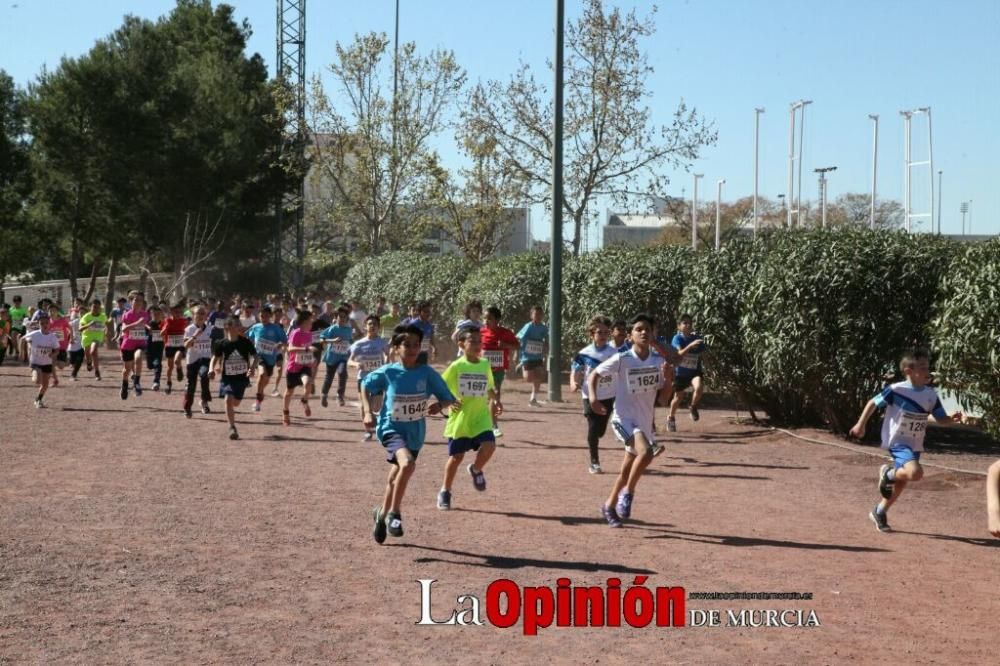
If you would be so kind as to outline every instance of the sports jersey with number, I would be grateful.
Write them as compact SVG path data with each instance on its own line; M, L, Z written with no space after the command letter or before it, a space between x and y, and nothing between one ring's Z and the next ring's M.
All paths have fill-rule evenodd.
M544 356L544 345L548 338L548 327L543 324L536 324L532 322L527 322L517 334L521 344L521 354L522 360L543 360Z
M273 323L267 324L257 323L247 332L247 336L254 344L258 357L270 365L275 365L281 345L287 343L288 339L286 334L280 325Z
M320 339L325 340L330 340L334 338L340 338L335 342L329 342L324 345L324 352L322 358L323 362L330 365L336 364L346 360L350 354L350 349L353 338L353 329L350 325L340 326L335 324L324 329L320 334Z
M187 330L190 325L185 318L167 318L163 323L161 327L161 331L165 346L168 348L180 348L184 346L184 339Z
M83 344L86 348L95 342L99 343L104 341L106 324L108 318L103 312L96 315L88 312L80 318L81 335Z
M873 399L877 406L887 408L881 431L882 448L890 448L897 445L907 446L914 451L922 451L928 415L932 415L937 419L946 419L947 415L934 388L929 386L915 387L907 381L891 384Z
M154 345L164 345L164 337L162 332L163 320L151 320L149 323L149 327L147 330L147 343Z
M66 351L71 341L72 335L72 330L69 321L63 317L50 320L50 332L55 335L59 343L59 351Z
M675 367L675 375L678 377L691 377L697 375L701 370L701 355L705 348L704 341L702 344L692 348L685 354L677 359L677 363ZM702 340L701 335L693 334L688 336L678 333L673 338L670 345L679 351L696 340Z
M588 379L593 370L617 352L610 343L599 348L591 344L579 351L573 361L571 371L575 373L583 373L583 378L580 384L580 389L583 399L589 399L589 392ZM598 377L597 392L597 400L603 400L615 397L614 377L610 375Z
M614 378L615 394L615 402L613 419L621 423L629 423L641 428L645 433L652 434L654 410L657 393L664 384L662 371L664 363L662 356L650 352L645 359L640 358L633 347L625 352L617 352L592 370L601 377L608 376Z
M130 328L122 331L120 346L121 350L134 350L144 348L147 343L147 331L146 324L148 324L150 318L148 312L142 311L129 310L122 315L121 321L123 326L137 322L141 322Z
M30 365L46 366L51 365L53 361L52 352L57 351L59 346L59 340L53 332L44 333L39 329L28 333L23 337L30 345Z
M422 320L420 317L406 320L403 324L416 326L418 328L422 331L423 335L420 348L422 352L429 352L433 342L434 330L434 326L431 322Z
M377 368L367 375L362 384L364 390L371 394L385 393L385 398L378 415L376 433L380 440L391 434L402 436L410 450L419 450L423 445L426 431L425 416L428 399L432 395L440 401L454 401L454 396L440 375L428 365L419 365L408 369L399 362Z
M290 373L299 372L306 366L311 366L313 362L312 349L305 351L291 351L287 353L286 371ZM288 336L289 347L300 347L309 348L313 338L312 332L296 328Z
M489 403L489 391L495 388L490 362L483 357L473 364L464 356L451 363L442 375L449 389L461 403L461 409L456 413L452 413L449 417L444 430L444 436L455 439L475 437L493 428L492 416Z
M506 371L509 367L511 348L502 346L506 343L519 345L520 341L510 329L500 326L492 328L485 326L480 329L484 357L489 360L494 371Z
M71 335L68 350L71 352L77 352L82 349L80 323L80 317L76 316L71 319L70 322Z
M202 360L210 359L212 355L212 348L211 327L206 323L200 328L195 324L191 324L186 327L183 340L194 339L194 343L187 349L186 358L186 363L190 365Z
M252 357L256 355L254 344L248 339L241 336L234 340L225 339L214 341L212 352L214 357L222 357L222 383L245 383L249 381L248 373Z
M353 343L349 350L350 358L357 362L359 368L358 377L359 381L383 365L389 349L389 343L384 339L379 337L374 339L363 338Z

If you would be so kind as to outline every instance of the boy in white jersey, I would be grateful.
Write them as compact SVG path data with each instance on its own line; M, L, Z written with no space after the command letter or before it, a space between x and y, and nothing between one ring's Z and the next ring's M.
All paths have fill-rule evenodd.
M37 408L44 408L43 400L53 372L53 362L59 350L59 341L55 334L49 328L49 314L40 310L37 319L38 328L27 332L22 338L26 345L30 345L30 365L33 381L38 387L38 392L33 405Z
M589 473L594 474L602 473L599 458L599 441L606 431L610 413L614 405L615 388L613 376L601 377L598 383L597 399L604 405L606 413L602 415L596 414L590 407L588 384L589 375L596 367L616 353L616 348L609 343L611 319L601 316L594 316L589 323L588 330L592 343L580 351L573 360L570 377L570 391L579 389L583 400L583 411L588 423L588 432L587 439L590 456Z
M631 349L616 353L593 369L588 378L588 393L591 410L598 415L606 415L607 409L599 399L598 383L602 377L613 377L615 385L615 400L612 425L616 435L625 445L625 456L609 497L602 507L602 515L611 527L621 527L623 519L629 518L637 483L654 456L664 450L656 444L653 422L654 410L656 403L666 404L670 397L670 384L667 379L672 376L672 368L662 356L653 353L650 344L655 334L655 321L647 314L638 314L630 322Z
M934 388L927 385L930 379L929 354L924 350L915 350L903 355L900 368L907 380L892 384L868 402L850 434L860 439L864 436L867 422L876 410L883 407L887 409L882 426L882 448L888 449L893 459L893 467L883 463L880 469L878 486L882 499L870 513L869 517L881 533L891 531L887 518L887 511L898 499L909 482L918 481L924 476L919 462L925 436L928 414L938 423L944 424L961 421L960 412L948 417Z

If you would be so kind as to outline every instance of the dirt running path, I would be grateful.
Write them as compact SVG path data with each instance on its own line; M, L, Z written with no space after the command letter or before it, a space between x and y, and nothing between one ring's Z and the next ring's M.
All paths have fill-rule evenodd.
M697 425L686 417L638 488L632 521L622 530L608 529L598 513L613 476L588 474L583 420L576 402L532 410L517 383L508 391L504 444L487 469L488 491L477 494L461 470L450 513L434 508L446 454L440 419L433 421L404 505L406 535L378 547L370 536L369 512L382 492L387 467L376 444L362 442L354 408L314 408L315 418L282 428L278 401L269 397L260 415L241 410L241 441L229 442L222 414L183 418L179 396L152 393L119 401L113 369L100 384L90 378L52 390L45 410L35 411L27 372L9 362L0 368L4 420L0 451L0 663L456 663L470 657L476 663L829 663L836 662L995 663L1000 601L1000 543L986 534L983 477L932 469L890 515L895 534L878 534L865 515L876 499L877 460L865 453L804 443L765 429L731 423L731 411L705 410ZM521 628L419 626L421 579L435 579L433 616L446 619L460 593L484 599L489 582L508 577L523 586L554 586L561 576L578 585L600 585L617 576L628 588L636 575L649 575L648 586L684 586L688 592L745 591L812 592L812 601L687 601L691 609L798 609L815 611L822 626L809 628L548 628L531 638ZM927 454L928 460L983 471L996 456L962 450ZM606 471L616 468L622 455L609 434L601 448Z

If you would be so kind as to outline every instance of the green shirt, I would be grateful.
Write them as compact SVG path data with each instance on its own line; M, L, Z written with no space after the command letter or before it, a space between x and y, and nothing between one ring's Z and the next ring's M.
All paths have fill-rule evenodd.
M445 436L452 439L473 438L493 428L492 415L489 403L489 392L495 388L490 362L482 357L477 363L471 363L463 356L451 363L442 376L450 390L462 404L457 414L453 412L449 417L444 432Z
M22 307L11 307L8 311L11 318L13 328L21 329L23 320L27 317L28 308Z
M107 318L107 314L102 313L95 315L89 312L80 317L81 339L85 347L94 342L100 342L104 341ZM89 328L86 327L93 322L97 324Z
M393 330L400 322L400 316L392 316L391 314L387 314L380 317L381 334L382 338L391 339L393 334Z

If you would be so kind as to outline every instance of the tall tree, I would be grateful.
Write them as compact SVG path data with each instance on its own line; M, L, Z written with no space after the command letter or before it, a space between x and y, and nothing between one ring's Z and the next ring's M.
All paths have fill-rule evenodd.
M14 275L30 267L29 260L34 254L28 251L31 244L31 232L26 222L25 209L31 186L23 91L17 89L11 77L4 71L0 69L0 287L6 275Z
M573 224L572 247L579 254L585 224L589 221L595 197L606 196L619 210L666 190L665 168L687 166L700 155L702 148L715 143L717 136L714 127L681 99L668 125L654 126L646 80L653 70L640 43L654 35L654 12L644 18L613 8L607 11L602 0L587 0L582 17L568 25L566 34L564 131L565 135L563 216ZM507 83L492 81L476 86L463 113L463 122L478 128L478 133L494 135L508 168L519 176L527 195L537 202L546 202L551 188L551 159L552 97L547 87L537 81L529 66L522 64Z
M402 44L395 65L398 82L396 95L392 94L394 57L386 34L359 35L347 46L336 44L336 61L328 67L338 88L336 103L330 100L318 76L312 83L310 113L314 181L324 199L320 215L334 234L358 243L363 251L373 253L406 243L416 203L413 197L423 177L430 139L446 127L446 112L464 85L465 75L451 52L438 50L419 56L414 43Z

